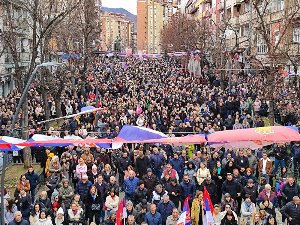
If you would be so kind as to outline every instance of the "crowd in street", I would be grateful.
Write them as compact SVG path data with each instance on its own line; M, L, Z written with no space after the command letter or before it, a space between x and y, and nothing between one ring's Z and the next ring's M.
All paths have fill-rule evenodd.
M125 144L119 149L114 150L97 147L79 147L74 146L46 148L42 147L32 148L32 156L44 169L43 180L30 167L27 173L22 175L17 183L15 192L6 198L6 207L3 211L6 225L84 225L93 223L111 225L115 224L118 206L124 194L126 202L126 216L121 223L130 225L177 225L185 200L189 198L191 224L202 225L204 217L204 190L208 191L213 207L213 217L215 225L267 225L280 224L286 221L292 225L300 224L300 186L295 182L300 161L300 143L280 143L256 150L246 149L238 149L212 148L205 144L182 146L143 144ZM82 138L115 138L125 124L149 128L162 132L172 137L198 133L208 135L222 130L241 129L253 127L263 127L269 112L269 101L266 97L265 87L266 81L264 75L256 76L245 74L242 70L232 76L230 88L221 89L221 75L204 65L201 77L194 77L182 70L181 65L173 59L152 59L144 60L127 58L127 68L122 68L118 58L113 63L107 59L105 67L96 60L94 71L90 70L87 75L83 94L79 78L75 77L74 86L70 80L61 96L61 111L64 116L78 113L85 106L106 107L101 111L97 122L95 113L85 114L67 119L56 129L37 124L45 119L44 105L48 104L51 117L56 118L55 102L52 96L48 96L48 103L41 100L41 85L35 81L28 94L29 128L31 135L40 133L63 137L70 135L78 136ZM274 106L276 123L300 127L300 109L296 90L282 83L277 84L274 90L275 101ZM1 102L1 135L6 135L10 132L9 127L20 95L17 88ZM23 158L22 151L18 153L10 153L10 159L16 162L22 162ZM35 190L39 182L43 182L43 191L35 199ZM100 100L96 104L95 79L98 79ZM21 137L18 123L12 133L16 137ZM293 160L295 174L289 174L291 156ZM282 219L278 220L278 213Z

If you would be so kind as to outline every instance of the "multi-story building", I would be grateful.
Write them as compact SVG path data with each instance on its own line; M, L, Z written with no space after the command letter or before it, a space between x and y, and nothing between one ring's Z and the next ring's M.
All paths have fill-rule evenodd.
M109 12L108 11L103 13L102 18L102 37L101 50L109 51L116 50L115 48L115 44L117 39L121 39L120 44L121 51L125 51L125 49L129 47L132 48L135 46L132 46L133 42L134 28L134 22L127 19L125 14Z
M161 53L160 38L160 34L165 22L166 24L173 14L178 12L181 7L181 2L178 0L138 0L137 3L137 49L138 53Z

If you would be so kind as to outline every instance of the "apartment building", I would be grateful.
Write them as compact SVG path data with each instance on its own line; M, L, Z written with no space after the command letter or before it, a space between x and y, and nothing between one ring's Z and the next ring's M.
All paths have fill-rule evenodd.
M121 39L120 44L121 51L125 51L126 48L131 47L129 48L134 48L133 43L134 45L134 22L127 19L125 14L109 12L104 12L102 15L102 35L101 50L108 51L117 50L115 45L115 40L117 39Z

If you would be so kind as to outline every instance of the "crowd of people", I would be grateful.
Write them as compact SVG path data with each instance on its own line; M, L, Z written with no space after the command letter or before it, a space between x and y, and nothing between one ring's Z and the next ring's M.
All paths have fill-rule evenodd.
M203 192L207 190L213 204L213 218L216 225L238 224L247 225L275 224L287 221L292 225L300 223L299 204L300 188L292 175L287 173L287 155L293 157L295 172L299 165L300 159L300 143L292 143L290 154L284 142L256 150L244 149L240 150L212 148L205 144L183 146L140 144L135 144L125 144L119 149L114 150L97 147L72 147L31 148L32 156L44 169L45 180L40 178L31 167L18 181L16 191L7 199L4 211L5 223L11 225L55 225L103 223L111 225L116 223L116 212L123 195L126 201L126 216L123 222L129 225L141 224L146 225L177 225L184 201L189 197L188 203L191 210L190 216L192 224L203 224L204 209ZM204 65L201 77L194 77L182 70L181 66L175 59L157 59L141 60L127 57L127 68L123 69L117 58L112 61L106 58L105 67L95 60L95 71L87 71L84 93L79 76L67 83L60 100L60 108L63 116L77 114L84 106L106 107L101 111L97 122L95 113L86 114L66 119L56 131L52 126L48 129L42 124L37 124L45 119L44 105L48 104L51 117L56 118L55 99L50 95L47 102L43 102L41 96L41 86L38 81L33 84L28 94L28 113L30 135L42 133L48 135L64 137L70 135L78 136L82 138L115 138L124 125L140 126L163 132L172 137L201 133L206 135L222 130L241 129L264 126L264 119L269 114L269 99L265 98L266 79L264 75L253 76L242 71L232 75L231 88L221 89L221 75ZM276 122L282 125L300 126L300 115L299 102L295 88L287 86L283 83L276 84L274 91L274 106ZM17 88L1 101L1 135L8 135L11 122L20 94ZM19 153L10 153L10 160L22 163L23 157L21 150ZM35 200L35 190L39 182L43 182L43 190ZM98 79L100 100L96 104L95 79ZM14 137L21 137L18 122L12 132ZM277 220L278 214L282 215L282 221ZM188 151L193 151L191 158Z

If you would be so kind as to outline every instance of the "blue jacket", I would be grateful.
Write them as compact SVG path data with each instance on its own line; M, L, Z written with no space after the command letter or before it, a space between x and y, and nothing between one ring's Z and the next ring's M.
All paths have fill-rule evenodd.
M183 175L184 170L184 166L182 160L180 159L174 159L174 158L170 160L170 164L172 165L173 169L174 169L177 171L179 178L182 174Z
M29 222L26 220L22 218L20 222L18 224L18 221L17 223L15 219L8 224L11 225L29 225Z
M251 176L247 176L246 174L242 177L242 181L243 187L247 185L249 179L252 179L254 182L254 184L257 188L258 186L258 182L255 176L254 175L254 174L249 175Z
M161 166L164 165L165 159L162 153L158 152L157 156L156 154L152 154L150 157L150 160L151 168L156 169L161 169Z
M188 197L192 198L193 200L196 192L196 188L194 183L190 180L189 183L187 183L183 181L180 184L180 185L182 188L182 195L180 197L183 202L187 197Z
M144 221L149 225L162 225L162 219L161 214L157 212L154 215L154 219L153 216L151 213L152 212L148 212L145 214Z
M34 190L39 183L40 183L40 179L38 174L33 171L31 174L29 172L25 173L26 179L29 180L30 186L30 190Z
M293 145L291 149L291 156L297 159L300 159L300 146L297 147L296 145Z
M169 200L169 202L165 204L163 201L164 200L162 200L158 203L156 211L157 210L161 215L163 223L164 222L166 222L168 215L169 217L172 213L173 208L175 208L175 206L173 202Z
M83 183L81 179L77 184L76 187L75 193L80 195L81 200L84 202L85 202L86 197L92 185L92 184L88 179L86 183Z
M132 179L128 178L124 180L123 187L124 192L128 195L132 196L134 192L137 188L139 181L140 180L136 177L135 177Z

